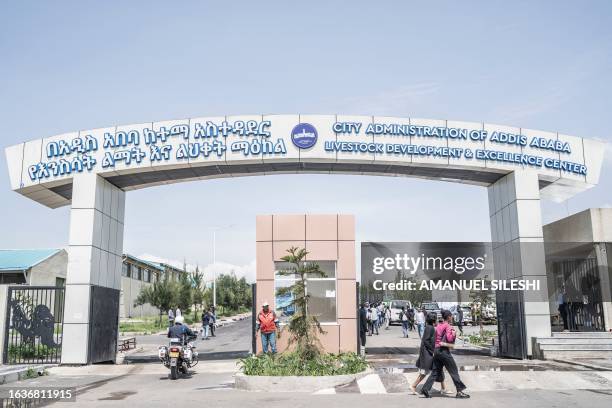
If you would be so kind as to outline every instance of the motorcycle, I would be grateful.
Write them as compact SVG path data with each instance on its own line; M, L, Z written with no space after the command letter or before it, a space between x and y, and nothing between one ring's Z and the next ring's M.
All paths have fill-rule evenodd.
M165 367L170 369L170 377L172 380L176 380L180 374L188 374L188 370L198 364L198 352L194 349L197 347L190 341L197 338L197 334L193 336L189 336L185 339L175 338L171 338L168 346L160 346L158 349L158 355L160 360L164 365Z

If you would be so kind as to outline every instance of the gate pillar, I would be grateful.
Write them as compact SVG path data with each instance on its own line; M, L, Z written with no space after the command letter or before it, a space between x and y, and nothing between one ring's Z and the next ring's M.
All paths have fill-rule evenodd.
M547 297L547 287L544 242L541 215L538 173L526 170L511 172L488 187L490 219L493 248L495 279L538 279L540 283L540 290L497 294L498 321L500 354L507 357L524 358L532 355L532 337L551 336L550 313Z
M105 317L109 322L101 322L98 313L90 307L93 303L92 295L94 286L113 289L110 293L119 301L119 295L121 288L121 277L124 223L125 193L97 174L80 174L74 176L70 224L65 306L63 335L62 364L87 364L93 362L90 351L90 343L100 347L100 339L95 338L102 328L115 327L115 337L104 339L108 343L104 349L116 348L118 325L118 315Z

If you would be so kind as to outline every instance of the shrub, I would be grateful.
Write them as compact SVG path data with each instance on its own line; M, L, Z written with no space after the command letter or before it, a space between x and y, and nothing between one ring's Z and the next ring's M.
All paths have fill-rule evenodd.
M247 375L272 376L319 376L353 374L358 373L363 371L367 368L367 364L364 358L354 353L328 354L321 353L316 358L305 360L300 356L299 352L294 351L275 355L266 354L260 355L252 355L246 358L241 359L239 363L241 371Z

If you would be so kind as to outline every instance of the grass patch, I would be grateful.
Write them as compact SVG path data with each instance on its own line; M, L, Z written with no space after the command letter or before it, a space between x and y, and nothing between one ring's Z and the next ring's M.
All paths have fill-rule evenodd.
M476 345L483 346L487 346L492 344L493 338L497 337L497 332L495 331L484 330L481 337L480 333L475 334L471 334L467 336L469 343Z
M241 372L247 375L270 376L320 376L353 374L361 372L367 368L366 359L354 353L328 354L323 354L318 358L307 361L302 361L296 352L287 352L277 355L252 355L246 358L241 359L239 363Z
M50 347L40 344L36 345L28 344L22 344L20 345L10 345L8 351L8 360L12 362L35 359L40 360L44 360L51 356L56 352L55 348Z

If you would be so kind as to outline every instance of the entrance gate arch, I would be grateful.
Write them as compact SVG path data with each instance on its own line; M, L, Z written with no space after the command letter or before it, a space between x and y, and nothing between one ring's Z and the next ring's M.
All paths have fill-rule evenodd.
M489 212L497 278L545 275L544 249L530 255L529 266L520 261L526 259L523 242L543 242L540 199L564 200L597 184L605 148L601 142L563 134L474 122L368 116L297 115L254 115L206 117L128 125L71 132L26 142L5 148L11 185L14 191L51 208L71 205L68 266L62 364L86 364L91 362L89 344L93 344L92 286L119 291L123 245L125 194L131 190L175 182L230 177L287 173L357 174L412 177L477 185L488 188ZM523 321L521 337L527 356L531 354L530 338L550 334L549 307L547 302L519 299L515 313ZM511 349L503 350L502 354L524 358ZM96 347L106 347L97 340Z

